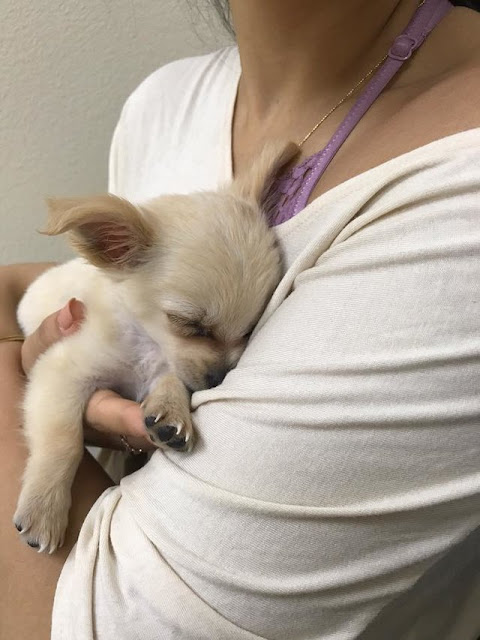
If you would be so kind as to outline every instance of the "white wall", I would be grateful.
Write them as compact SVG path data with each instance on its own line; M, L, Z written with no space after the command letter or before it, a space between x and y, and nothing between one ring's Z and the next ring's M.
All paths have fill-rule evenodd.
M70 254L63 239L51 239L36 233L35 229L42 227L45 217L44 197L48 195L76 195L106 191L108 149L112 133L122 105L127 96L144 77L161 65L173 59L214 49L228 42L228 38L213 16L206 14L206 20L184 0L0 0L0 263L65 259ZM205 0L191 0L190 5L205 7Z

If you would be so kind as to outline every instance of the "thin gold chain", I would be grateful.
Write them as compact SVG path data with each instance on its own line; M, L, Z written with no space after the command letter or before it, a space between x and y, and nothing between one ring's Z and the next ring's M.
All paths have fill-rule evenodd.
M21 335L11 335L3 337L0 337L0 343L5 342L21 342L25 341L25 337Z
M386 59L388 57L388 53L360 80L359 80L355 86L334 106L323 116L305 136L299 144L298 146L301 147L310 137L333 112L338 108L361 86L378 68ZM424 4L425 0L420 0L420 1L417 7L417 10Z
M361 86L377 69L386 59L388 54L387 54L359 81L358 81L356 85L333 107L325 114L305 136L299 144L300 148L310 137L333 112L338 108L355 92L357 88Z

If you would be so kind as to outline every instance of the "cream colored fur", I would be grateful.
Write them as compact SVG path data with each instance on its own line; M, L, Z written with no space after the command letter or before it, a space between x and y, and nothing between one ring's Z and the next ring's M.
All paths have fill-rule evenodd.
M24 430L30 453L14 520L22 538L33 547L51 552L63 543L71 499L71 485L83 452L82 420L87 401L96 388L109 388L142 403L151 440L158 446L185 450L191 447L193 436L188 392L219 384L226 372L236 364L263 309L281 276L281 263L273 231L269 229L259 205L268 178L297 151L294 144L267 146L248 174L221 191L180 196L163 196L137 206L111 195L51 201L47 234L67 233L80 258L48 270L29 287L19 307L17 316L26 335L33 332L46 316L63 306L73 296L86 304L86 318L78 332L49 348L37 361L30 374L24 402Z

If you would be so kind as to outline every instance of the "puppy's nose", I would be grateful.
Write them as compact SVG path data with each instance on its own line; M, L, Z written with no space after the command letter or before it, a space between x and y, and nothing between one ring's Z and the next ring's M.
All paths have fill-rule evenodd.
M215 369L208 372L205 377L207 388L218 386L224 379L228 370L224 368L219 369Z

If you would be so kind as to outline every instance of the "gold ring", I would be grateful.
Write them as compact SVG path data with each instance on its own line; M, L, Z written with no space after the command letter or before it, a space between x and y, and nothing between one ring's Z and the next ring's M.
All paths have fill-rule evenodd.
M135 448L131 446L127 440L126 436L122 435L121 437L120 435L120 440L126 452L133 455L138 455L144 453L144 450L140 448L138 449Z

